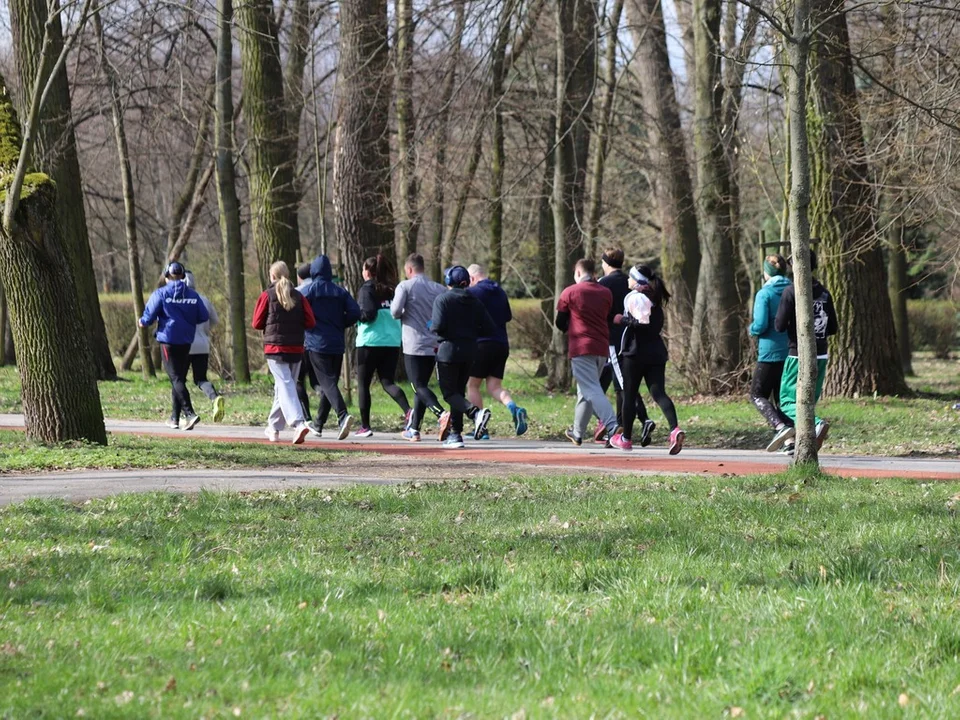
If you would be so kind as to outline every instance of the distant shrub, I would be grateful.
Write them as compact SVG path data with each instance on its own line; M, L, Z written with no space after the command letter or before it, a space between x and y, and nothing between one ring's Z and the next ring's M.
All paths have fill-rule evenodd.
M550 343L551 337L551 329L541 310L540 301L529 299L511 300L511 308L514 320L508 324L511 346L515 348L529 350L535 358L540 358Z
M908 318L913 348L931 350L937 359L948 359L952 350L957 347L958 317L958 307L955 302L944 300L920 300L908 302Z
M112 354L121 357L126 350L136 328L135 321L136 321L132 296L125 293L100 295L101 312L103 317L109 346Z

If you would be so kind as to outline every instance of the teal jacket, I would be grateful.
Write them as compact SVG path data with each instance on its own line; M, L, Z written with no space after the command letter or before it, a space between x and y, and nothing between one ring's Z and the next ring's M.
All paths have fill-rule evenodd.
M358 303L360 307L360 319L358 326L356 347L401 347L401 322L390 314L390 305L394 294L392 289L384 288L379 296L374 280L369 280L362 285L358 294Z
M789 340L786 332L777 332L774 326L774 322L783 292L792 283L788 278L781 276L774 276L761 287L756 296L753 312L753 320L749 329L751 336L759 337L758 350L758 362L783 362L788 355Z

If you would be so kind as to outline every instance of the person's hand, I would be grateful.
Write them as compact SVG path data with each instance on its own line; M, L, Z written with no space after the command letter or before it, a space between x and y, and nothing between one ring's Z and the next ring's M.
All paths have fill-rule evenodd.
M147 327L143 321L142 320L142 319L138 321L138 325L142 328Z

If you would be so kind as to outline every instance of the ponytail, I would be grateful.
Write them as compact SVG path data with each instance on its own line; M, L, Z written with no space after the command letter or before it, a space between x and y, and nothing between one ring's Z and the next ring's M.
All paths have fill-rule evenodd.
M271 265L269 272L270 276L273 281L279 303L285 310L290 311L297 304L292 294L294 287L289 278L289 269L285 262L278 261Z
M375 294L379 301L392 299L397 283L397 272L388 256L378 253L377 255L366 259L363 266L371 276L375 284Z
M655 306L663 306L670 300L671 295L668 291L662 278L648 266L644 265L637 265L635 269L642 277L646 279L646 283L639 284L638 290L644 294L652 301Z

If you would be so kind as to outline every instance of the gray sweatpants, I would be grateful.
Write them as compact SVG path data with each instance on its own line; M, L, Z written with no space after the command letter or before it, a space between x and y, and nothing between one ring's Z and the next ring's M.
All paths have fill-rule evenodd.
M574 422L574 434L580 438L584 437L591 416L595 414L611 434L615 431L617 424L616 413L600 385L600 376L608 357L593 355L576 357L571 359L572 374L577 384L577 401Z

